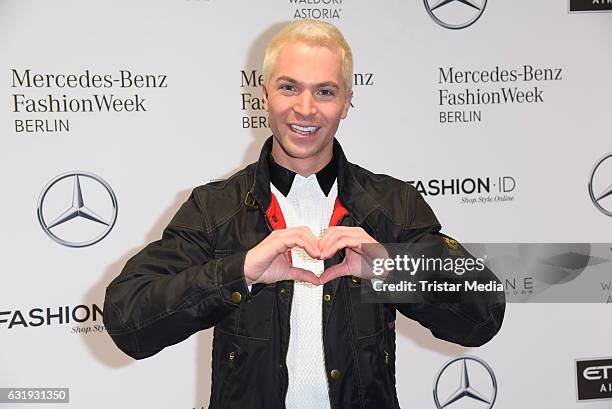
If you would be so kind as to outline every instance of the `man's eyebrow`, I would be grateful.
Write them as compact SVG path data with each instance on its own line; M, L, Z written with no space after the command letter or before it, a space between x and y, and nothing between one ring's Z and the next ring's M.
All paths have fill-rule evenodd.
M319 83L317 86L320 88L332 87L338 89L340 88L339 85L334 82L330 81L327 82Z
M299 82L288 76L281 76L276 79L276 82L286 81L287 82L295 83L297 84Z
M332 87L338 89L340 88L339 85L332 81L328 81L317 84L316 85L317 88ZM288 76L281 76L276 79L276 82L280 82L285 81L294 84L298 84L298 85L302 84L298 81Z

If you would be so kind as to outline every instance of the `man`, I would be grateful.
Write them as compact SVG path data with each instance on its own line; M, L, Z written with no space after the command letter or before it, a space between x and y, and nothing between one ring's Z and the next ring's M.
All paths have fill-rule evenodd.
M395 388L395 310L429 327L436 337L470 346L480 345L492 338L501 326L505 307L503 296L481 295L465 303L440 303L426 297L419 303L360 303L361 278L373 278L361 272L360 264L369 244L385 243L434 242L442 246L446 239L433 212L411 185L388 176L375 174L348 162L335 136L340 120L346 117L352 97L352 53L340 32L331 24L304 19L287 25L268 45L264 61L264 96L273 135L264 145L259 160L224 181L211 183L195 189L164 231L162 239L152 243L127 262L123 271L107 288L104 317L107 330L119 348L136 359L146 358L202 329L214 327L211 408L399 408ZM487 269L484 274L496 279Z

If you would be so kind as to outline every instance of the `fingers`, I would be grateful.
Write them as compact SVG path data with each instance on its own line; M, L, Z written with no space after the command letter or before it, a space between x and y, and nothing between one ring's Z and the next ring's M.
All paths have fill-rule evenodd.
M318 286L320 283L319 277L317 276L311 271L305 269L294 267L290 267L288 271L288 279L298 281L308 282Z
M266 243L261 249L262 256L266 262L261 264L262 275L266 276L264 282L273 282L287 279L297 281L308 282L315 285L321 285L345 275L359 275L363 256L366 262L370 259L386 252L382 246L367 249L369 254L364 254L362 243L378 243L361 227L334 226L327 229L319 241L307 226L301 226L279 230L275 230L265 239ZM331 258L339 249L347 249L347 254L342 263L327 268L318 278L312 271L292 266L288 258L288 251L296 247L303 248L310 257L322 260ZM245 277L246 275L246 263L245 261Z
M340 249L347 247L351 247L360 252L361 243L377 242L360 227L355 227L335 226L327 229L325 233L319 242L319 247L321 251L323 259L330 258Z
M310 257L317 259L325 259L330 258L339 250L346 247L350 247L361 253L361 243L378 243L360 227L333 226L327 229L321 239L317 239L309 228L305 226L301 226L275 231L274 233L275 237L282 245L275 250L277 254L291 249L296 246L304 249Z
M328 258L332 256L327 254L324 250L325 250L327 245L332 241L333 241L335 236L339 234L342 228L336 227L330 227L325 230L323 235L320 239L318 244L319 248L322 252L321 258Z
M340 237L335 241L328 244L321 252L327 257L332 257L337 251L342 249L349 248L356 252L360 254L361 252L361 240L356 238L348 237Z
M320 258L320 251L317 239L308 227L302 226L288 229L279 230L277 235L282 247L278 249L277 253L279 254L291 249L296 246L304 249L310 257L317 259Z

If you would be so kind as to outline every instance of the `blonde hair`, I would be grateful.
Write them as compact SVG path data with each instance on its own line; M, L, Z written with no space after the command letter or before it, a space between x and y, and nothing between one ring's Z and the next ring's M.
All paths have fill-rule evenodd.
M329 23L317 20L309 19L295 20L283 27L272 39L267 45L263 62L263 74L266 85L270 83L271 78L279 53L284 46L297 42L301 42L311 45L327 47L334 51L338 50L341 60L341 69L346 90L351 90L353 82L353 59L350 47L341 32L333 25Z

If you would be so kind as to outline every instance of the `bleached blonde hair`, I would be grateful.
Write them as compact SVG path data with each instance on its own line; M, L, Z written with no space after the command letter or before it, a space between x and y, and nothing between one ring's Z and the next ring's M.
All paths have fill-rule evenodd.
M271 79L278 55L284 46L298 42L302 42L309 45L324 46L334 51L339 51L341 62L341 69L345 86L347 91L352 89L353 79L353 58L351 49L341 32L333 25L329 23L317 20L309 19L303 19L291 22L282 28L272 39L267 45L263 62L263 72L264 80L266 85L270 84Z

